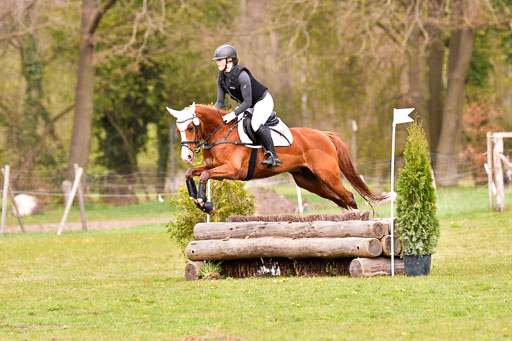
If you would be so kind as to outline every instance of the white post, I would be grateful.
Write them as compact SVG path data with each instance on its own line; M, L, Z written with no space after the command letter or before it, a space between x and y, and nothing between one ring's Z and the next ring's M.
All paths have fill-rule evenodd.
M10 185L10 182L8 185L9 194L11 198L12 202L13 210L17 218L22 231L24 233L26 232L25 229L19 210L15 201L15 199L14 194Z
M9 182L9 165L5 165L4 176L3 197L2 205L1 222L1 235L3 235L4 234L5 224L7 205L8 186Z
M72 204L78 188L83 171L83 168L80 167L77 173L76 173L74 182L71 190L65 210L59 229L57 235L61 235L64 226L66 221Z
M500 136L495 136L493 156L494 167L494 174L496 189L496 209L499 213L504 211L504 202L505 198L504 189L504 182L501 161L500 155L503 153L504 149L503 138Z
M390 224L391 228L391 275L394 276L394 203L393 199L394 187L394 170L395 148L395 133L397 124L405 123L414 122L414 120L408 116L415 108L410 108L398 109L394 108L393 115L393 123L392 142L391 181L391 220Z
M303 214L303 207L301 195L301 190L299 186L297 184L296 187L298 203L298 208L299 213Z
M82 185L80 181L78 188L78 192L79 202L81 217L82 224L82 228L85 232L87 229L86 218L85 214L85 210L83 196ZM74 164L75 177L77 175L79 168L78 164Z
M210 198L210 179L208 179L207 184L207 202L211 201ZM207 223L211 222L210 221L210 216L207 212Z
M488 191L489 205L489 209L492 210L493 208L493 199L492 186L494 185L493 178L493 161L492 159L493 155L493 150L492 145L493 141L493 137L491 132L487 132L487 168L485 168L488 176Z
M390 223L391 229L391 275L394 276L394 202L393 198L394 188L394 170L395 148L395 137L396 125L397 124L393 123L392 141L392 145L391 168L391 205L391 219Z

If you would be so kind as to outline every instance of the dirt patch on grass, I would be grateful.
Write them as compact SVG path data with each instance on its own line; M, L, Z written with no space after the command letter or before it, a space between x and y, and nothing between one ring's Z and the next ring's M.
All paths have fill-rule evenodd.
M101 221L87 222L87 230L99 230L110 229L125 228L149 224L166 223L170 220L168 219L155 219L151 220L140 220L118 221ZM60 224L42 224L40 225L25 225L26 232L37 232L54 231L58 231ZM66 224L63 231L73 231L82 230L82 226L81 222L71 222ZM20 226L6 226L5 231L7 233L17 233L21 232Z
M282 195L276 193L273 189L267 188L250 188L250 191L254 194L255 198L256 206L256 210L255 214L258 215L274 214L283 213L294 213L297 206L295 202L289 199Z

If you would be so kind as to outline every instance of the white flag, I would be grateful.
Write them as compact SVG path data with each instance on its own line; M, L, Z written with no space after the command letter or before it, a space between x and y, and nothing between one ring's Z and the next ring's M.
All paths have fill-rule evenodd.
M399 124L404 123L414 122L414 119L413 119L408 115L416 109L414 108L408 108L398 109L394 108L393 117L393 124L395 125Z

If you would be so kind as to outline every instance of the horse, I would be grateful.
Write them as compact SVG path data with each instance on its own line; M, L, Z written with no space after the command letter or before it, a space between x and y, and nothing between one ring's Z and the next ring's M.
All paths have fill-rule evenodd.
M290 128L294 141L289 147L275 147L281 162L280 166L270 168L261 164L264 156L262 151L257 153L255 165L252 159L253 170L250 178L255 179L265 178L289 171L298 186L329 200L346 210L357 210L358 207L353 194L346 189L341 180L341 173L368 204L382 200L383 196L374 194L364 182L356 170L346 145L336 133L301 127L303 128ZM191 164L196 154L202 150L205 165L188 169L185 176L190 196L199 208L212 215L214 211L212 203L206 203L206 183L208 179L248 180L251 149L242 145L236 127L238 118L228 124L224 123L222 118L228 111L205 105L194 104L180 111L166 108L177 119L176 128L181 138L181 157L184 162ZM199 176L199 192L195 187L194 176Z

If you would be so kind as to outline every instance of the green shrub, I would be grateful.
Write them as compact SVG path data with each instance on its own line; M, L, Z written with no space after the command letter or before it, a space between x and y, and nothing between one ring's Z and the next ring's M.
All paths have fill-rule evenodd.
M218 279L222 278L221 271L222 273L222 262L212 261L205 261L202 268L199 273L199 278L206 279Z
M211 200L215 205L215 214L209 220L213 222L224 221L231 215L252 215L255 211L255 206L254 197L249 191L244 188L244 183L240 181L225 180L219 181L211 180ZM194 202L190 198L184 183L178 191L177 195L172 199L170 204L178 209L172 221L167 225L171 238L175 240L185 250L186 246L193 238L193 228L197 223L206 222L206 214L197 208Z
M404 151L405 165L401 170L397 183L397 224L396 233L399 238L403 254L416 255L431 254L436 246L439 238L439 222L436 216L436 196L431 169L428 144L421 124L413 123L408 127L408 140Z

